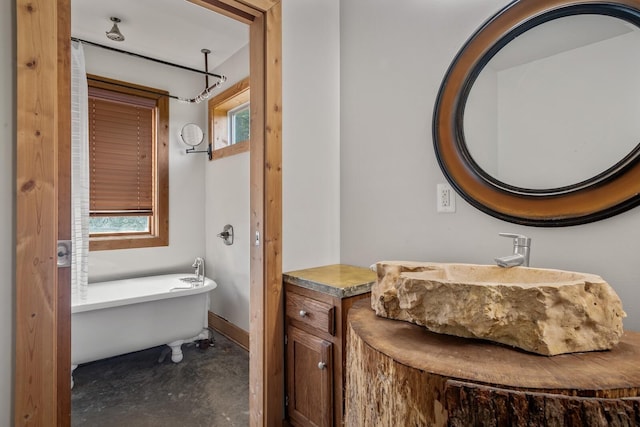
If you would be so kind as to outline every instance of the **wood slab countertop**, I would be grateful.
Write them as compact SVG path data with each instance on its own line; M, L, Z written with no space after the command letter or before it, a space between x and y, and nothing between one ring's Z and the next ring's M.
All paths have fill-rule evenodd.
M640 333L627 331L617 346L609 351L576 353L553 356L543 356L484 341L433 333L423 327L406 322L377 317L370 307L370 301L364 300L355 303L349 313L349 324L355 334L371 347L403 365L448 378L500 386L523 390L534 390L588 397L604 397L615 398L640 396Z

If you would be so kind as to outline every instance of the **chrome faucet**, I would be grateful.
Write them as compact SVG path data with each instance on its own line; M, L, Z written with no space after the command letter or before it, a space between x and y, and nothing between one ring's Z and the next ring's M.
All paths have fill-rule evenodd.
M522 266L529 267L530 250L531 238L519 234L503 233L499 233L500 236L513 238L513 254L503 257L495 258L497 265L501 267L507 267Z
M196 275L196 279L200 284L204 285L205 271L205 266L203 258L199 257L196 257L192 266L195 270L194 274Z

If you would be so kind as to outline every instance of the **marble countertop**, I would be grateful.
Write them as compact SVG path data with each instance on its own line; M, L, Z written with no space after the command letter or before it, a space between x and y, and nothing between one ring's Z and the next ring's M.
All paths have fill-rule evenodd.
M285 280L301 287L331 295L340 298L344 298L362 294L370 291L377 278L376 273L367 268L353 266L342 264L336 264L294 271L284 273L283 276Z

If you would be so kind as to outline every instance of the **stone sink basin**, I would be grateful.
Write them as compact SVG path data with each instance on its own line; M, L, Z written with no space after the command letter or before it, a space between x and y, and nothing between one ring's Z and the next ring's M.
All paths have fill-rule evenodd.
M537 354L548 355L610 349L617 344L623 333L622 319L626 316L619 298L610 285L597 275L558 270L522 267L505 268L488 265L390 261L376 263L378 279L372 290L372 307L378 316L412 322L426 327L430 331L463 337L484 339L523 349Z

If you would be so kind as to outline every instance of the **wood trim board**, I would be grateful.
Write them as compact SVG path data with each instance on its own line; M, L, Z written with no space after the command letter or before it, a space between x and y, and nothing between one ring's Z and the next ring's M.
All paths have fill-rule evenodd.
M248 332L236 325L210 311L208 313L208 326L231 340L249 352L250 337Z
M65 285L69 275L65 272L58 272L56 261L56 243L59 236L66 237L70 229L69 208L58 211L58 193L68 188L70 182L69 173L58 169L70 165L70 113L65 105L70 105L69 87L70 61L70 16L65 12L69 7L68 0L56 2L16 0L17 129L16 150L16 196L15 337L16 355L15 359L14 416L15 425L68 425L68 413L60 405L71 406L68 394L70 377L64 375L69 372L70 350L68 338L70 334L69 309L60 311L58 307L69 300L69 288ZM37 37L46 33L50 37Z

